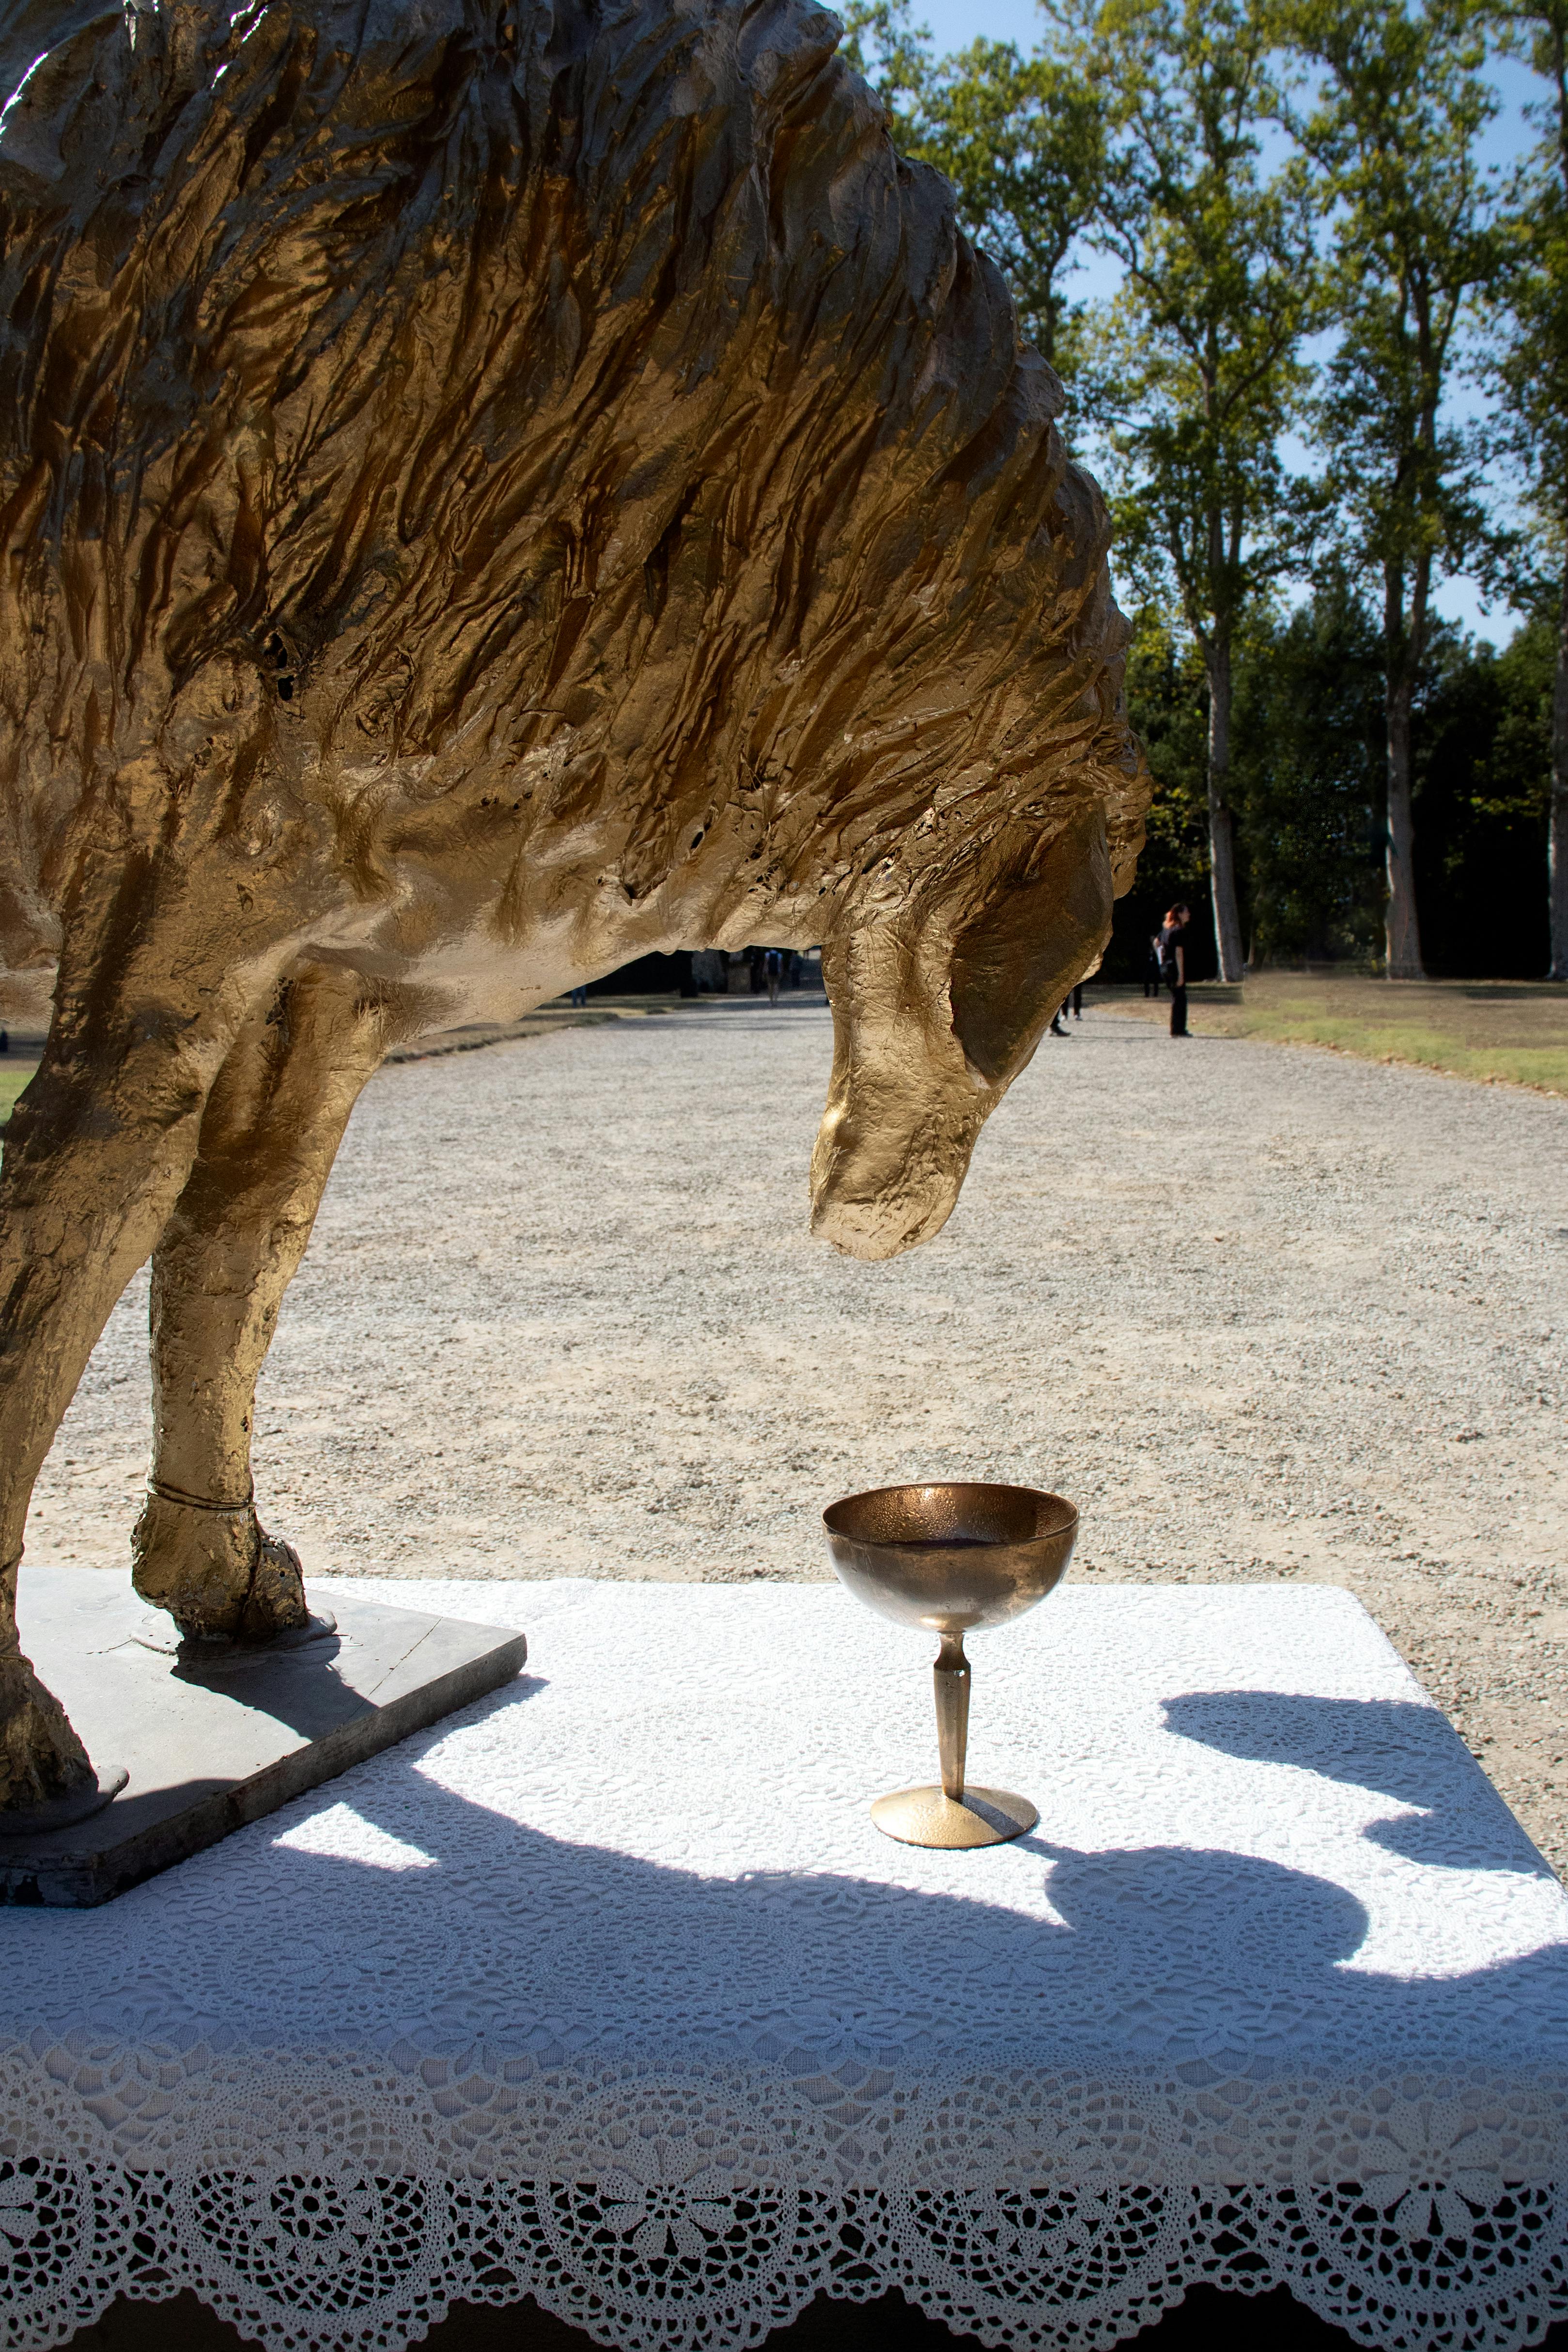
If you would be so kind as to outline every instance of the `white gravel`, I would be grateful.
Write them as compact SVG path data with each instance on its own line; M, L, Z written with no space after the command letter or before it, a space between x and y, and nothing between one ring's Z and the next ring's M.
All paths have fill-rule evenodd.
M1123 1580L1319 1579L1358 1591L1453 1717L1552 1862L1567 1864L1568 1488L1562 1453L1568 1253L1568 1104L1310 1051L1201 1037L1176 1046L1153 1027L1091 1008L1067 1045L1050 1040L983 1137L958 1210L934 1244L886 1266L839 1259L805 1232L805 1171L831 1057L826 1013L737 1001L388 1069L361 1102L262 1384L256 1453L263 1517L319 1571L403 1576L820 1577L819 1512L836 1494L918 1475L977 1475L1056 1486L1079 1501L1084 1522L1075 1576ZM143 1286L113 1317L41 1483L28 1540L33 1556L120 1566L147 1454Z

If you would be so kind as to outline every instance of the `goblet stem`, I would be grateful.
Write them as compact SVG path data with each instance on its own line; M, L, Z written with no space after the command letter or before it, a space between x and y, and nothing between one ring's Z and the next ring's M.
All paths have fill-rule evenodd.
M960 1633L943 1633L938 1655L933 1669L942 1784L945 1796L956 1802L964 1798L971 1673Z

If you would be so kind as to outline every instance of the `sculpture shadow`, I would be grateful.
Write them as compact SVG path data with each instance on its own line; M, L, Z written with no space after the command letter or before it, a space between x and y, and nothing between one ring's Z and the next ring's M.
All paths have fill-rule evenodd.
M171 1679L220 1694L236 1706L269 1717L309 1741L324 1738L364 1710L365 1701L344 1682L336 1664L343 1644L337 1632L299 1650L270 1653L264 1648L236 1665L210 1661L199 1652L182 1648L170 1666Z
M40 1946L26 1976L37 2025L79 2014L84 1996L99 2026L142 2034L151 2013L177 2016L182 2034L267 2047L400 2052L432 2081L447 2066L495 2078L497 2061L561 2064L586 2054L668 2063L766 2063L800 2081L863 2067L1145 2062L1230 2073L1345 2053L1421 2052L1439 2061L1518 2051L1521 2018L1568 2009L1568 1952L1557 1945L1461 1975L1420 1979L1348 1967L1367 1937L1368 1912L1351 1891L1325 1877L1243 1853L1153 1845L1090 1853L1032 1837L1049 1915L828 1871L758 1872L725 1879L542 1831L446 1786L434 1767L437 1748L456 1734L515 1755L528 1735L511 1719L539 1686L521 1682L372 1759L94 1914L26 1914ZM1336 1714L1318 1722L1284 1700L1300 1760L1327 1748ZM343 1805L357 1816L357 1856L337 1852L320 1817ZM1265 1716L1242 1714L1223 1737L1264 1746ZM1179 1719L1222 1728L1194 1694ZM1421 1729L1406 1707L1385 1721L1385 1733ZM1384 1772L1406 1787L1406 1764L1384 1748ZM743 1798L716 1786L715 1812ZM1277 1720L1265 1752L1281 1755Z
M1292 1766L1343 1783L1376 1791L1415 1810L1401 1819L1371 1823L1362 1834L1385 1849L1426 1865L1471 1870L1492 1869L1551 1876L1550 1869L1438 1709L1409 1701L1330 1698L1270 1691L1228 1691L1186 1693L1164 1702L1165 1725L1174 1733L1240 1759Z

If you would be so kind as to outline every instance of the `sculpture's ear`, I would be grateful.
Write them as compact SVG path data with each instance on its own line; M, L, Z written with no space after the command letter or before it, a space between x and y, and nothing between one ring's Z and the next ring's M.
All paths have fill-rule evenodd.
M92 136L100 147L117 111L119 67L127 51L127 10L111 0L0 0L0 187L25 207L35 202L68 171L70 132Z
M1069 990L1095 962L1110 936L1113 895L1103 810L1096 805L1077 814L1054 839L1036 869L1002 888L956 940L950 982L953 1030L971 1067L993 1085L1008 1084L1026 1064Z

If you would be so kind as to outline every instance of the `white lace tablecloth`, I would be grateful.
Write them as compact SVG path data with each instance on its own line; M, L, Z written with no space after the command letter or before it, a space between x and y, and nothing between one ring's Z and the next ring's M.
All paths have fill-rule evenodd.
M837 1587L385 1583L379 1595L528 1630L531 1664L520 1682L99 1911L0 1916L0 2264L12 2342L33 2348L63 2339L120 2293L158 2298L185 2286L274 2351L409 2344L454 2300L538 2301L609 2345L737 2347L787 2320L820 2289L870 2297L889 2288L989 2344L1110 2346L1205 2278L1255 2290L1279 2283L1371 2346L1495 2347L1531 2342L1568 2297L1568 1900L1468 1754L1355 1601L1327 1588L1065 1589L1019 1624L976 1640L972 1770L1039 1801L1039 1832L988 1853L924 1853L881 1837L867 1801L935 1770L927 1643L864 1613Z

